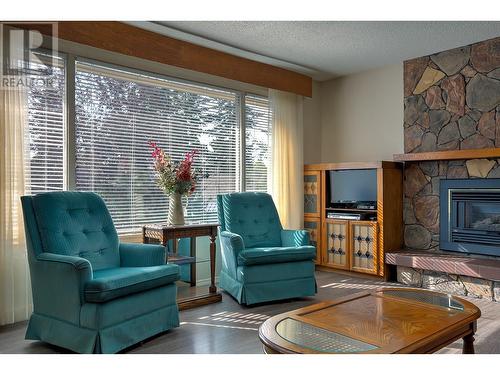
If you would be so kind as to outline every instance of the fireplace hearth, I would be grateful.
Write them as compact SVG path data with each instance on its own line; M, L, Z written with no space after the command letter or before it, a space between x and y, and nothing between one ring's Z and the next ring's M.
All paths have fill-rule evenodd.
M440 181L440 246L441 250L455 251L463 253L500 256L500 179L450 179Z

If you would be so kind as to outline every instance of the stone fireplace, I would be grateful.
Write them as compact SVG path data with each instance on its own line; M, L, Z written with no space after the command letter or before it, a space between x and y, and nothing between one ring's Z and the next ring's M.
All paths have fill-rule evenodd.
M412 163L405 163L405 177L404 218L405 230L404 235L405 245L408 249L432 251L440 251L440 187L442 181L486 179L492 179L492 182L500 178L500 165L496 160L476 159L477 160L441 161L435 161Z
M404 260L404 254L386 256L388 264L397 264L399 281L416 286L445 290L464 295L474 295L500 300L500 224L496 222L500 217L500 198L492 210L490 201L485 202L470 194L454 195L456 205L450 208L470 215L450 227L441 216L451 214L440 209L440 202L449 197L442 197L444 188L455 185L490 187L500 190L500 159L495 158L454 160L434 156L441 151L449 151L490 149L500 147L500 37L494 39L406 61L404 65L404 149L406 154L433 153L429 161L405 162L404 200L404 234L405 248L408 258ZM481 262L486 262L490 272L487 279L480 271ZM471 214L478 216L474 222L467 222ZM460 267L464 262L469 264L469 269ZM454 211L451 218L455 220L459 217ZM484 244L472 244L474 239ZM498 272L492 271L495 267L497 261Z

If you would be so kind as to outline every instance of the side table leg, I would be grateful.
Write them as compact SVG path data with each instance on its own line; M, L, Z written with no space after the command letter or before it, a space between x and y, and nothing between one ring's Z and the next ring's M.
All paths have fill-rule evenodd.
M463 338L463 354L475 354L474 345L475 338L474 337L474 333L471 333Z
M178 239L174 237L172 240L172 253L176 255L177 255L178 249Z
M196 286L196 261L190 264L190 285L192 286ZM190 257L192 257L196 258L196 237L191 237L190 240Z
M215 285L215 265L216 251L215 242L216 238L215 235L211 235L210 238L210 263L211 279L211 283L209 288L209 292L212 293L216 293L217 289Z
M165 247L166 252L165 257L166 255L166 263L168 263L168 255L169 251L168 246L168 241L166 237L165 231L163 231L162 236L161 244Z

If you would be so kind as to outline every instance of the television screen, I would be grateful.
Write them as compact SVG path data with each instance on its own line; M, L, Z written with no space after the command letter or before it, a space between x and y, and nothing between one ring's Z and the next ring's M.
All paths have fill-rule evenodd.
M364 169L362 170L343 170L329 171L330 187L330 199L331 203L343 203L367 201L377 201L377 169Z

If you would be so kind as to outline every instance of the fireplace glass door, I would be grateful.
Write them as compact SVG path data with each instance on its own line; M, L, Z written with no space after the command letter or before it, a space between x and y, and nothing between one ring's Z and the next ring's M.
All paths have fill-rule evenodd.
M500 256L500 179L449 179L440 181L440 249L469 253Z
M500 202L481 202L469 201L465 203L465 212L463 216L464 222L464 228L475 230L500 233Z

